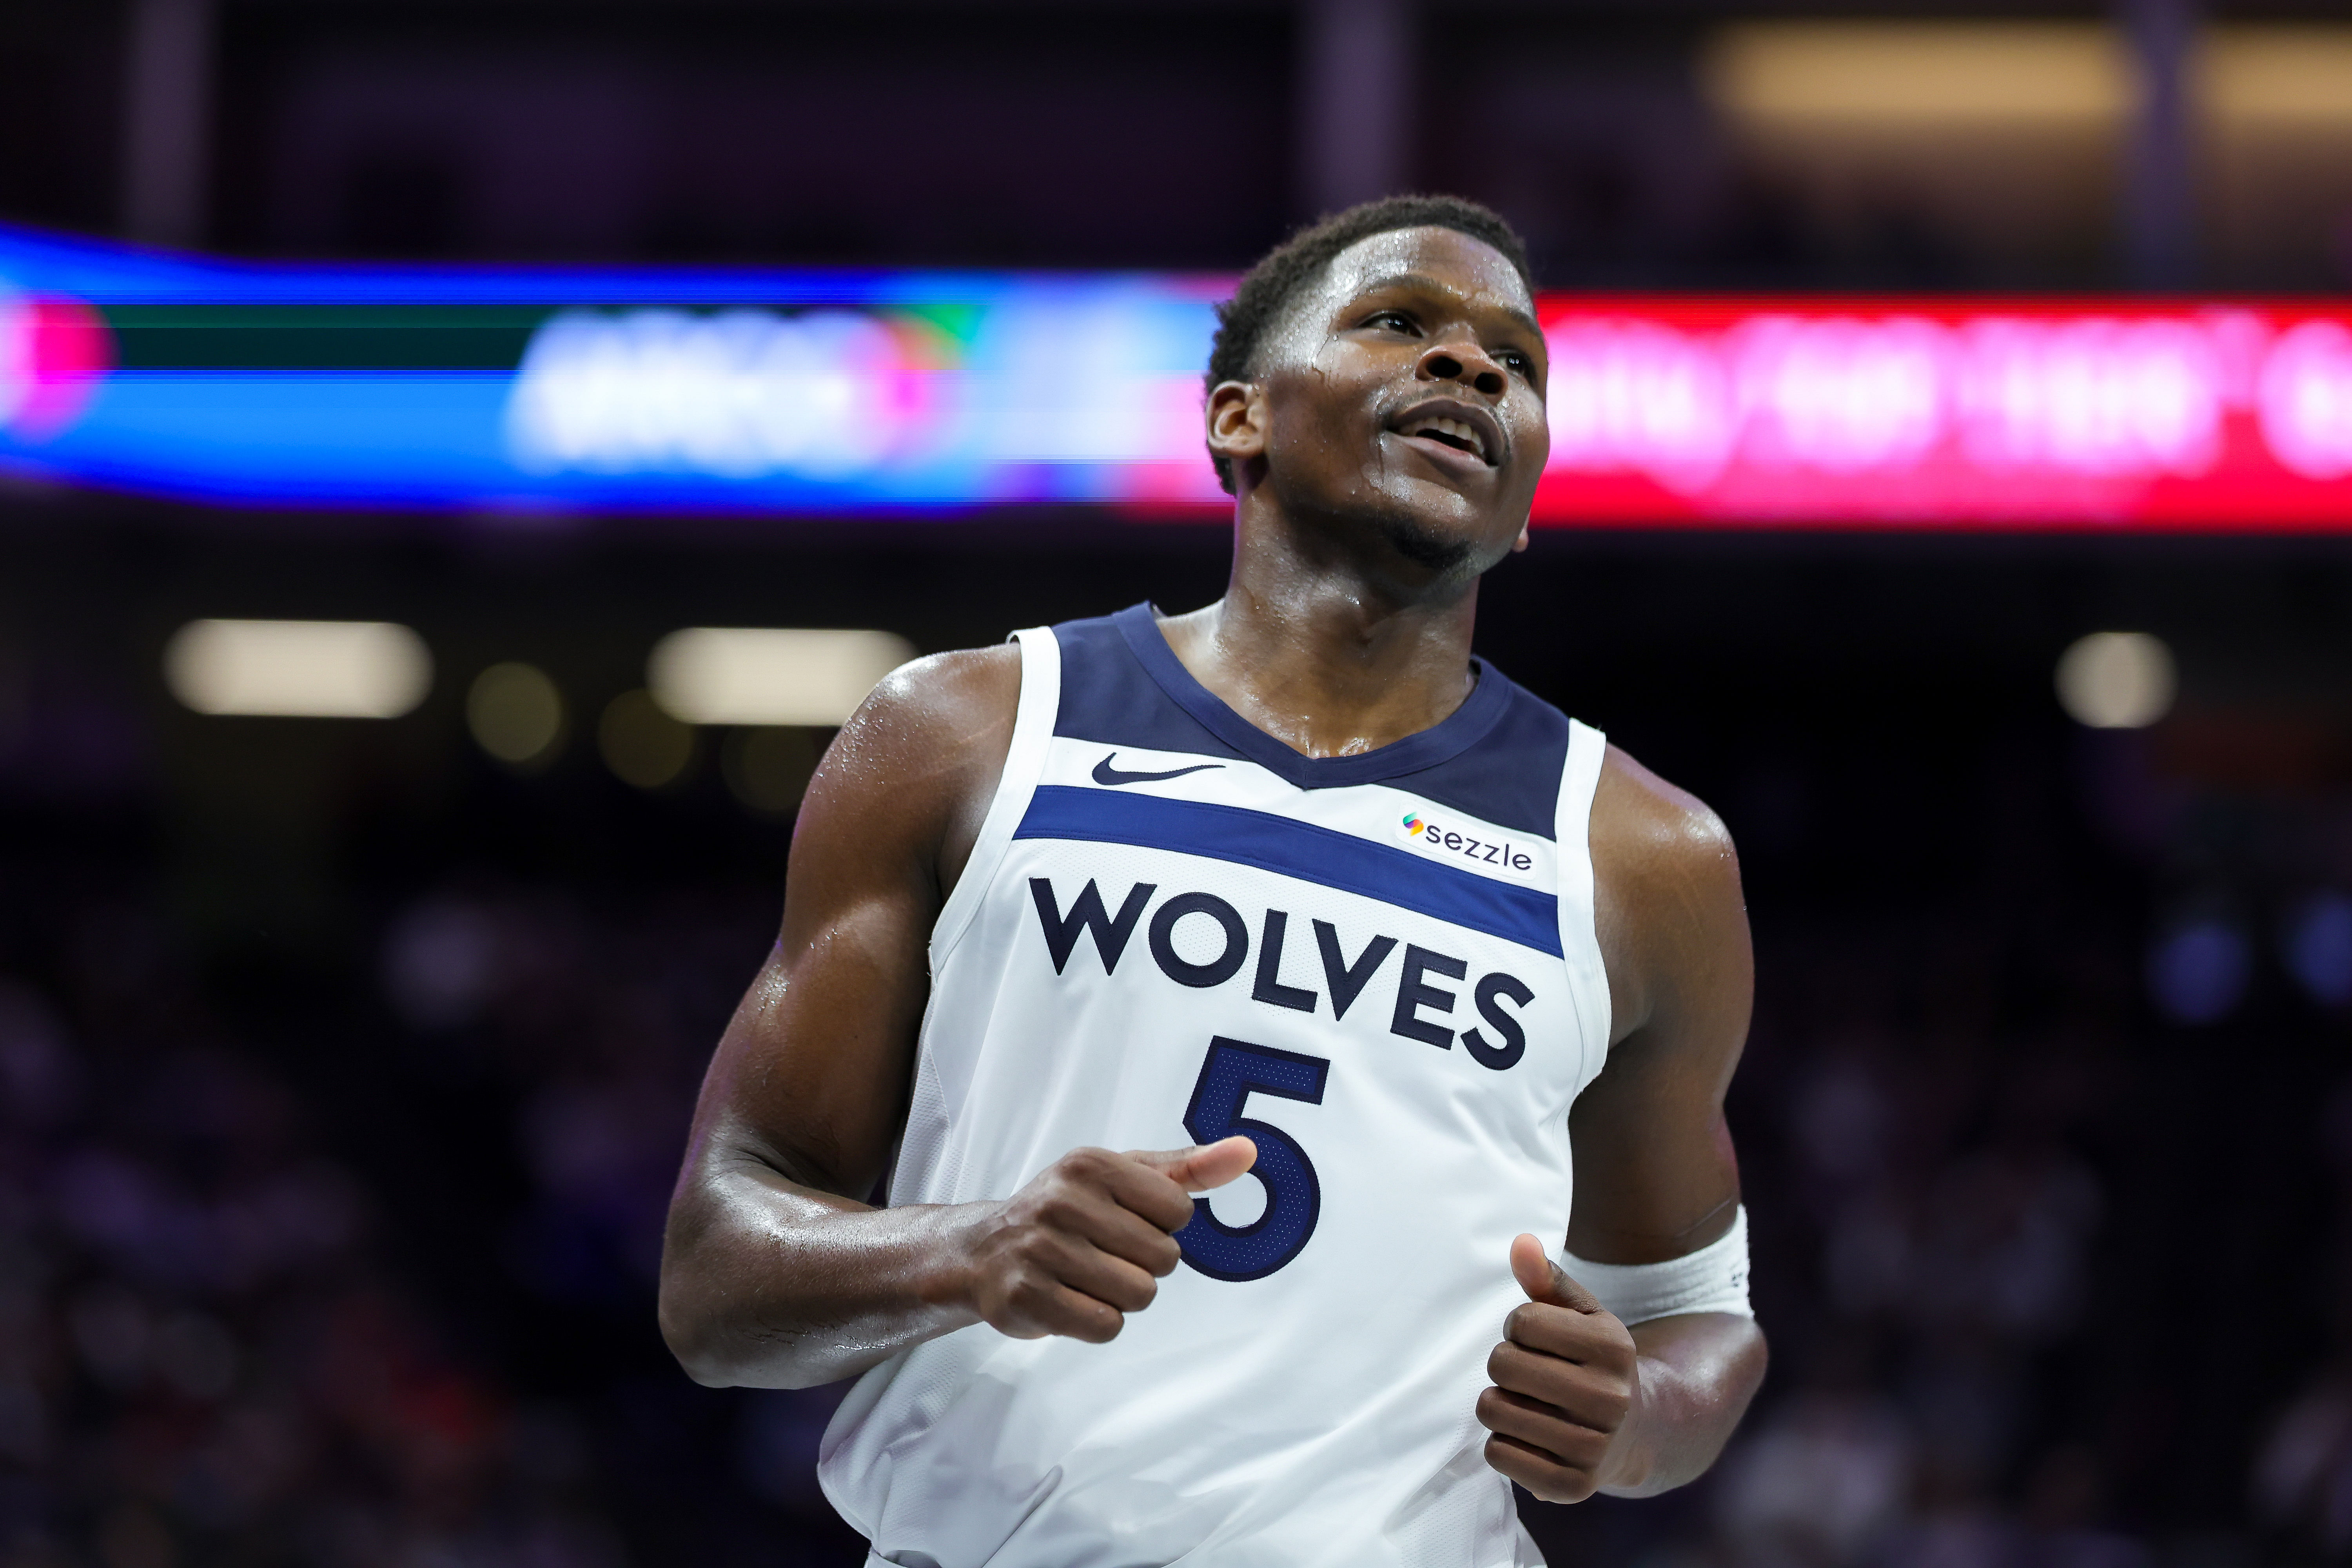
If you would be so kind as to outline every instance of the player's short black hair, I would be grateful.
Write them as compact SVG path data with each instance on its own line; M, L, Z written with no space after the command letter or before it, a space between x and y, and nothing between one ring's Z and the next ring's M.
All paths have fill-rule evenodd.
M1500 215L1475 202L1447 195L1401 195L1368 202L1323 217L1296 232L1255 263L1242 279L1232 299L1220 304L1205 379L1209 391L1223 382L1245 379L1264 339L1295 297L1317 280L1338 255L1363 239L1401 229L1429 227L1449 228L1487 244L1509 261L1532 295L1534 285L1524 241ZM1211 453L1222 487L1230 494L1235 487L1229 459Z

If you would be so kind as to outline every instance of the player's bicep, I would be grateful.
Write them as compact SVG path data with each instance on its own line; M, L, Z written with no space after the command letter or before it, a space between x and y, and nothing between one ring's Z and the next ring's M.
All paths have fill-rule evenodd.
M1729 1228L1739 1194L1737 1161L1722 1107L1747 1035L1752 994L1753 959L1736 858L1722 824L1700 804L1630 764L1622 778L1610 833L1595 838L1596 877L1616 906L1615 931L1603 937L1621 1003L1638 1009L1631 1030L1612 1046L1606 1068L1578 1100L1570 1120L1576 1188L1569 1248L1594 1261L1637 1264L1680 1257L1717 1240Z
M871 1191L902 1121L914 1042L928 989L927 942L941 900L941 855L965 830L976 797L983 805L1003 760L993 715L1018 693L1003 689L1003 659L991 650L898 681L912 689L881 691L836 739L812 784L795 826L780 938L728 1027L708 1075L698 1116L698 1155L710 1161L757 1161L797 1183L859 1199Z
M1720 1238L1731 1226L1740 1190L1736 1154L1720 1106L1654 1074L1633 1070L1613 1080L1600 1080L1581 1097L1571 1119L1575 1176L1574 1207L1567 1240L1570 1252L1593 1261L1628 1265L1661 1262L1687 1255Z
M835 913L808 943L777 943L723 1035L705 1083L700 1119L707 1121L713 1160L756 1160L800 1184L861 1200L871 1191L903 1113L912 1043L925 991L919 937L896 900L866 900Z

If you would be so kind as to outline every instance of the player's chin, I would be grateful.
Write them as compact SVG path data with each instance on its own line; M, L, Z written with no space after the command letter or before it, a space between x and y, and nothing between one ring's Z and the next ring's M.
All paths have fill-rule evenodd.
M1481 570L1506 552L1519 526L1516 517L1499 516L1488 499L1467 497L1452 490L1417 487L1393 498L1394 504L1381 511L1380 531L1397 552L1418 565L1433 571L1450 572L1466 568Z

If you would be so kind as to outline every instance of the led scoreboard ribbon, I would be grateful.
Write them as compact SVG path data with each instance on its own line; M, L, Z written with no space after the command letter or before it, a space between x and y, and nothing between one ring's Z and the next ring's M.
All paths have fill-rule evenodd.
M203 261L0 230L0 462L68 479L211 500L407 507L751 510L828 513L1064 500L1181 504L1218 494L1199 451L1198 374L1218 285L1145 277L1048 278L961 274L282 267Z
M1199 372L1225 280L1148 276L283 266L209 261L0 228L0 468L52 480L228 503L560 510L735 510L835 516L1071 501L1205 517L1225 504L1201 449ZM1549 524L2352 529L2352 309L2322 301L1545 296L1552 447L1535 516Z
M1553 444L1537 516L1561 521L2352 528L2352 310L2312 304L2064 299L1697 300L1552 298L1541 309L1552 360L1547 404Z

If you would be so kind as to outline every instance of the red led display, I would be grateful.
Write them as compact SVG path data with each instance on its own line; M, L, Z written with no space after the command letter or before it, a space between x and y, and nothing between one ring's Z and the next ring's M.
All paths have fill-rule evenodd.
M1600 299L1550 295L1540 308L1552 355L1549 398L1553 448L1535 513L1548 524L1829 524L2294 529L2352 527L2352 310L2313 303L2120 302L2110 300Z

